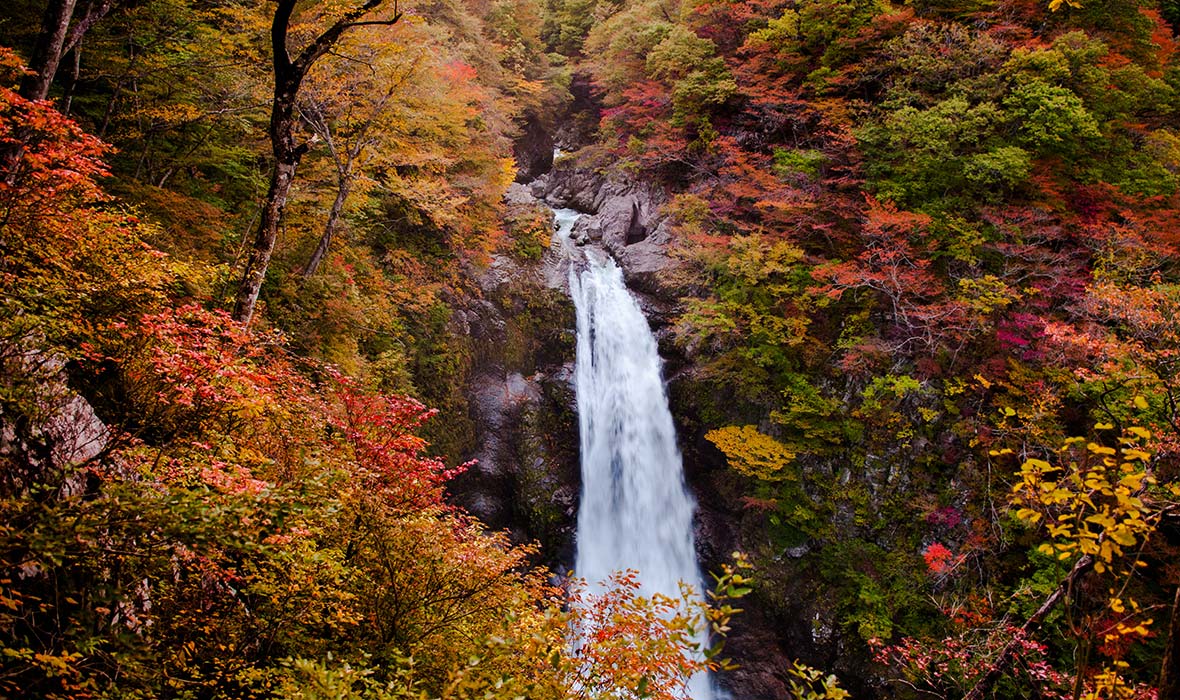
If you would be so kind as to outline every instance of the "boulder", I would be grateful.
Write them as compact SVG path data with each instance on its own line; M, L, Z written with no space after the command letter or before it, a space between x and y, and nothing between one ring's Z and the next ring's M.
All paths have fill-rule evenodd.
M24 384L22 394L36 398L26 405L18 402L7 412L0 408L0 463L12 479L29 483L59 484L63 494L79 493L87 488L87 476L78 468L102 453L112 438L112 432L95 411L91 404L70 386L64 360L56 354L30 348L16 354L0 370L4 370L6 383Z
M589 169L571 167L559 167L531 185L531 194L544 200L554 207L570 208L583 212L584 216L576 223L571 238L578 245L599 244L620 264L629 287L668 303L673 303L680 295L675 272L681 263L668 253L672 241L668 219L660 212L667 198L661 187L617 175L606 177Z

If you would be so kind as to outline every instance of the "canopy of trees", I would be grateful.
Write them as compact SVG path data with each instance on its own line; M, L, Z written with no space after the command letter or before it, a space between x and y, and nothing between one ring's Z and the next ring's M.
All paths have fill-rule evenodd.
M492 255L536 260L549 238L545 216L506 212L502 197L519 170L512 149L531 130L581 134L559 165L661 188L676 267L667 345L681 371L672 389L685 446L760 580L752 593L743 570L723 569L709 617L721 639L738 596L770 621L809 626L810 644L784 633L774 641L802 663L769 669L795 697L867 697L1161 699L1180 695L1180 492L1180 6L1173 0L472 0L365 1L11 0L0 13L0 610L0 695L64 698L676 698L691 672L728 665L717 653L689 654L699 614L672 600L643 600L625 571L607 595L556 589L537 547L489 532L445 497L473 438L464 381L478 353L454 321ZM595 647L570 645L569 629L600 629Z

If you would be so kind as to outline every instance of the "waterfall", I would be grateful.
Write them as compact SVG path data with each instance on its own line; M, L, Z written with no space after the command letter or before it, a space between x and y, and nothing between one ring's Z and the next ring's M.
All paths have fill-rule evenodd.
M596 586L617 570L637 569L642 595L662 594L677 597L681 580L701 592L701 574L696 561L692 528L694 502L685 485L675 429L662 380L657 344L644 315L624 283L622 272L613 259L598 249L573 247L569 237L579 213L569 210L555 210L559 239L570 257L569 284L577 319L576 393L580 428L582 493L578 516L575 573ZM694 700L713 700L710 678L701 675L690 680L689 693Z

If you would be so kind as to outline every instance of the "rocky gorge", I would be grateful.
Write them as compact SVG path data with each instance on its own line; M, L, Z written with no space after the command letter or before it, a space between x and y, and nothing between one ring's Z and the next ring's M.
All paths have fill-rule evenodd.
M561 575L573 564L575 526L580 486L574 379L573 311L568 292L568 258L553 244L537 260L525 261L499 254L476 276L482 298L463 311L460 320L480 349L469 379L470 420L477 426L473 467L453 484L454 499L494 529L509 529L518 541L538 540L546 563ZM570 236L575 245L596 247L612 256L658 339L689 486L696 500L695 537L699 561L706 572L714 570L742 545L743 536L757 531L743 513L739 491L730 481L723 456L704 436L696 368L672 335L685 293L664 189L621 173L580 166L577 157L558 151L551 169L528 182L512 184L505 198L510 214L564 208L582 212ZM780 589L765 598L756 594L736 621L725 650L741 667L721 678L722 685L737 699L781 697L786 693L787 673L792 657L834 657L839 647L834 621L817 606L798 618L789 593ZM806 548L784 554L799 557Z
M569 567L578 487L577 431L573 389L573 313L568 294L568 260L552 245L537 260L523 261L508 255L496 255L487 267L475 275L482 298L469 303L456 320L470 335L477 350L468 385L472 423L477 426L476 447L470 456L478 463L454 485L458 502L493 528L509 528L518 536L540 540L551 565ZM512 184L505 198L510 213L534 213L564 206L584 213L571 236L579 245L599 246L617 260L658 337L665 340L676 297L666 292L663 273L677 265L668 251L669 234L661 212L662 193L656 188L570 166L571 159L559 157L554 168L526 184Z

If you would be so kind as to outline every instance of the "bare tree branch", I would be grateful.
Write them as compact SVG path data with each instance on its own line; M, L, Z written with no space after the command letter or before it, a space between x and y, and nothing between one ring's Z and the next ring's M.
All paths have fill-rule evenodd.
M1015 653L1019 650L1021 637L1030 634L1038 629L1050 611L1073 589L1074 585L1094 564L1094 559L1089 555L1085 555L1077 560L1070 572L1057 588L1045 599L1039 607L1020 629L1020 634L1007 643L997 656L987 671L964 698L964 700L982 700L1017 658Z

